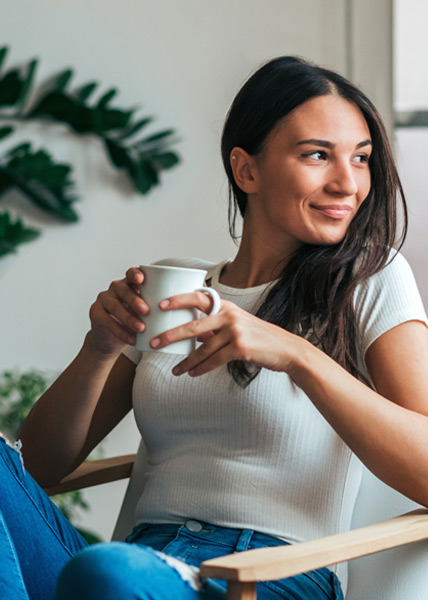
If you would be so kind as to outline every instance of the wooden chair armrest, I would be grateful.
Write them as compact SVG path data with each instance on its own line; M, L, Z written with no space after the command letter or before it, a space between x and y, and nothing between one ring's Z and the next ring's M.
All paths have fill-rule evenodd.
M376 524L312 541L279 547L252 550L210 560L201 563L201 576L229 580L228 599L255 599L255 582L280 579L392 548L428 538L428 509L419 509L401 516ZM235 582L249 582L239 585Z
M81 464L78 468L63 479L59 484L45 489L47 495L53 495L67 492L102 484L118 480L128 478L131 473L136 454L129 454L115 457L97 460L88 460Z

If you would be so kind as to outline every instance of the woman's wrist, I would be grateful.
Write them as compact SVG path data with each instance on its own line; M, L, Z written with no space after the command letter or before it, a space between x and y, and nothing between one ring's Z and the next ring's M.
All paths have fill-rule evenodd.
M294 340L295 344L295 348L293 354L293 358L287 371L288 374L299 387L302 387L302 385L312 369L313 362L320 350L305 339L296 335Z
M96 344L92 330L90 330L85 337L84 344L83 342L82 352L88 353L90 358L95 361L105 363L114 363L121 353L121 349L111 350L104 350Z

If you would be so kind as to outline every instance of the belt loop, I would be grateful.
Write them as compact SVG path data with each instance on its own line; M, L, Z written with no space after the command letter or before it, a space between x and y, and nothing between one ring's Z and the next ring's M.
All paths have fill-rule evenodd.
M235 548L235 552L245 551L247 550L254 532L253 530L245 529L243 529L237 541Z

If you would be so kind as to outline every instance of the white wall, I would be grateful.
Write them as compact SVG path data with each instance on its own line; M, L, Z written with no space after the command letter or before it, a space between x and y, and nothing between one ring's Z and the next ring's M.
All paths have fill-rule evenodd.
M428 86L427 63L428 41L427 37L428 7L426 0L394 0L394 105L395 109L404 111L418 109L428 110Z
M428 313L428 271L427 267L428 253L428 239L427 235L428 213L428 193L426 179L426 157L428 149L428 129L419 128L397 129L396 136L396 157L399 171L405 192L409 216L409 223L408 234L403 249L403 253L412 267L424 302L425 308Z
M428 71L427 67L428 43L426 28L428 21L428 3L424 0L395 0L394 39L394 106L396 110L404 111L415 110L428 110ZM395 136L397 161L407 199L409 211L409 233L403 251L413 268L427 309L428 309L428 271L427 267L428 247L427 227L428 219L428 195L426 177L426 157L428 149L428 128L403 128L397 130Z
M141 0L2 0L1 40L11 46L10 62L24 62L36 55L41 59L38 81L68 65L76 68L76 85L97 78L105 89L113 83L122 91L117 102L122 106L144 105L144 113L157 116L153 129L174 126L182 140L178 148L184 162L164 176L161 187L144 199L133 192L127 182L110 170L96 141L77 141L61 129L33 126L28 130L64 160L73 163L82 199L78 206L82 221L74 226L60 225L30 209L27 222L44 226L43 238L20 249L17 255L0 261L1 369L33 367L59 371L74 357L89 326L88 309L98 292L124 273L126 267L172 255L196 255L216 261L235 252L228 237L226 217L226 187L219 156L219 140L224 114L244 78L259 64L272 56L289 53L300 54L346 72L346 3L339 0ZM105 489L88 492L88 496L98 507L85 521L109 538L124 483L118 483ZM133 420L129 419L111 435L107 454L133 452L138 442ZM0 201L3 206L16 205L16 196Z

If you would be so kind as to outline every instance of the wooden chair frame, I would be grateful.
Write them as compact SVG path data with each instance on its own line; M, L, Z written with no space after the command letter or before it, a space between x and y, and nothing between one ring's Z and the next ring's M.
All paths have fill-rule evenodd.
M312 541L287 546L246 551L207 561L202 564L200 570L201 576L227 580L227 600L256 600L256 582L279 579L360 557L390 549L407 544L428 539L428 509L420 509L376 524ZM132 471L135 454L85 462L56 486L45 490L50 495L101 484L130 477Z

